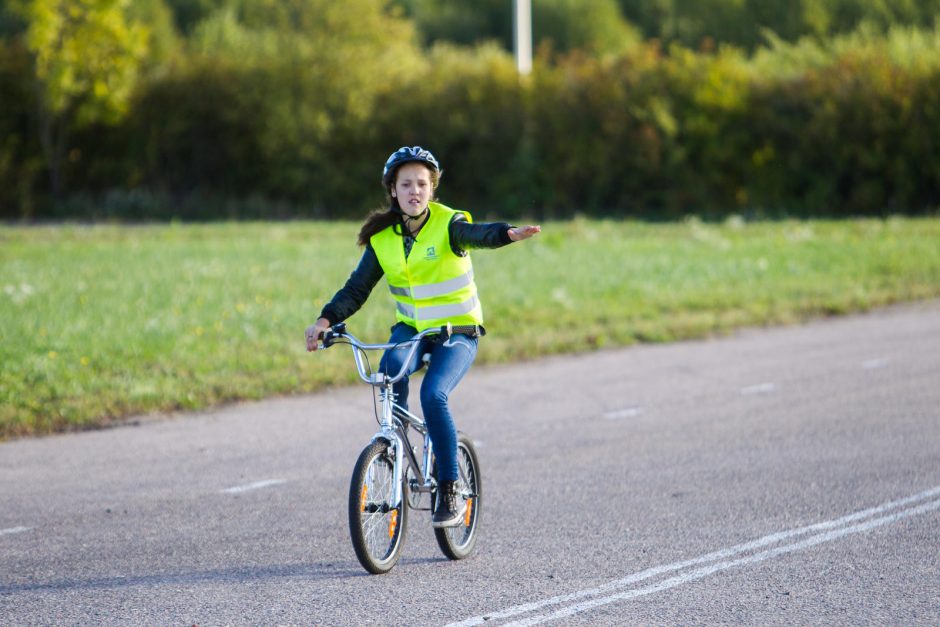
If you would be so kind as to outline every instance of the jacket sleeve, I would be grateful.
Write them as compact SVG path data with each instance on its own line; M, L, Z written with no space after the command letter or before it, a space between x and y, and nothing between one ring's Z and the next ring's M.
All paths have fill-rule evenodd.
M463 214L459 213L450 221L449 232L451 247L455 253L461 256L471 249L484 248L499 248L512 242L508 235L508 230L513 227L508 223L503 222L481 223L469 223Z
M347 319L360 309L368 298L372 290L384 274L383 270L371 245L367 244L358 265L348 278L345 284L321 310L320 317L326 318L332 324L336 324Z

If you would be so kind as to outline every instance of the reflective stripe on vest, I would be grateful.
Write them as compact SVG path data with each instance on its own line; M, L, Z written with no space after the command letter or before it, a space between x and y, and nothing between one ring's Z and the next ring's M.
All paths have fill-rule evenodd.
M401 302L396 303L397 311L408 318L417 321L424 321L445 318L449 319L471 313L479 304L478 298L474 295L469 300L459 303L447 305L426 306L419 309L416 317L414 307ZM453 324L454 320L450 320Z
M423 299L432 298L445 295L471 285L473 281L472 267L469 271L455 278L437 283L417 286L412 288L406 287L389 287L392 294L417 299Z
M370 241L386 277L390 292L396 302L396 318L421 330L445 324L483 324L482 311L473 277L473 271L469 256L457 256L450 247L449 225L456 211L438 203L429 203L429 217L416 239L409 256L405 258L402 238L391 226L373 236Z

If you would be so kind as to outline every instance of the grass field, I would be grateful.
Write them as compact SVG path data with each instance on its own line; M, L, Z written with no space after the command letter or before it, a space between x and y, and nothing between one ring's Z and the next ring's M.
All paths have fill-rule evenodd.
M99 426L140 413L202 408L219 402L305 392L353 381L355 374L347 348L310 355L304 350L303 331L355 266L361 251L353 244L358 224L297 222L196 225L0 227L0 438ZM741 326L794 323L811 317L865 310L890 303L940 296L940 218L883 220L702 223L695 220L673 224L578 220L545 224L538 238L498 250L474 252L474 264L490 334L482 342L478 363L526 359L548 354L720 334ZM366 307L349 321L350 330L362 339L384 342L393 313L385 288L379 285Z

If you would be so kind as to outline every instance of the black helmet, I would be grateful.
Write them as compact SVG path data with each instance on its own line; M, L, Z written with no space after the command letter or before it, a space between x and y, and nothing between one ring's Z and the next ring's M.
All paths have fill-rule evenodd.
M440 167L438 162L431 152L419 146L407 147L403 146L391 154L387 160L383 169L383 175L382 179L383 185L387 188L391 183L394 176L395 172L400 165L410 162L418 162L423 163L436 172L440 172Z

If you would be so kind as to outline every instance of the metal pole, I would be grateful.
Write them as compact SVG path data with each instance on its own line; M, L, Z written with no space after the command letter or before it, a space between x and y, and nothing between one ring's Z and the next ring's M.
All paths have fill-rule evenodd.
M522 75L530 74L532 67L532 32L531 9L531 0L514 0L514 49L518 72Z

